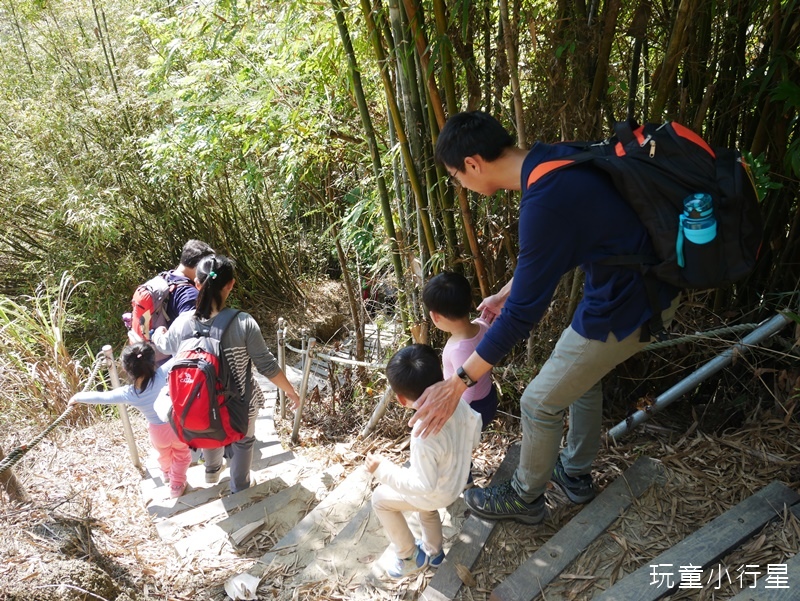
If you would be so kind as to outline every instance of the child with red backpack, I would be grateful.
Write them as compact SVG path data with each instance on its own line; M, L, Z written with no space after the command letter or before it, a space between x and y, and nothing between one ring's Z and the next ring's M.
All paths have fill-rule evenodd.
M198 338L213 336L214 322L219 319L229 322L219 335L219 358L224 376L223 386L232 393L226 395L226 425L238 431L241 437L227 445L230 453L230 486L232 494L250 487L250 469L253 453L255 421L259 408L264 404L263 394L252 374L252 365L285 392L294 409L299 401L298 394L267 347L259 326L251 315L242 311L231 314L232 310L226 308L226 303L235 283L233 261L227 257L214 255L201 259L196 269L195 283L199 288L196 311L180 314L169 329L162 327L154 332L153 341L159 351L173 355L190 355L187 351L178 353L185 342ZM219 480L225 446L202 446L205 460L206 482L213 483ZM182 399L172 398L173 410ZM180 412L173 411L173 420L180 420Z
M96 404L128 404L138 409L148 421L149 436L151 443L158 453L158 460L164 483L170 485L170 494L172 498L180 497L186 489L186 473L191 461L191 453L189 447L178 439L170 424L159 417L154 408L156 400L166 384L166 378L170 363L156 369L154 349L146 343L140 342L127 347L122 352L121 363L132 384L105 391L86 391L75 394L69 401L69 406L77 403Z

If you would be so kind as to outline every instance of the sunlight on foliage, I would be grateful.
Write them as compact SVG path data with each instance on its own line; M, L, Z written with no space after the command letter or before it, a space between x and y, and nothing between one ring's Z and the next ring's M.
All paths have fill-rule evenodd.
M68 312L70 298L81 283L75 283L70 274L64 273L59 283L42 283L33 296L27 296L16 300L0 295L0 345L5 350L0 356L0 414L5 423L18 423L22 420L43 424L63 412L69 399L81 386L94 362L93 357L84 349L73 356L65 345L63 334L70 321L77 319Z

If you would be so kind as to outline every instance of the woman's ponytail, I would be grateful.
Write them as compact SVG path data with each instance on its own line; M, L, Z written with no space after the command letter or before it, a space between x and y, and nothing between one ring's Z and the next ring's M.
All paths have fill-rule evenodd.
M196 280L200 284L195 315L199 319L208 319L214 310L222 309L222 289L234 279L234 263L230 258L220 255L212 255L202 259L198 264L196 270Z

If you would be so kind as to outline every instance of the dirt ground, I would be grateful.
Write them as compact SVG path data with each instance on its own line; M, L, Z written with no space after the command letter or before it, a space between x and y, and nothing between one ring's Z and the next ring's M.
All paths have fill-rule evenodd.
M226 599L222 587L228 576L246 571L263 552L258 549L240 556L184 561L160 540L144 506L139 487L143 475L131 464L119 419L99 419L87 427L58 429L23 459L14 470L30 501L16 505L0 494L0 599L11 601L91 600L122 601L164 600L186 601ZM783 405L782 412L771 406L748 413L726 428L706 428L702 416L687 422L684 411L665 411L617 445L603 444L592 474L601 489L617 477L641 455L662 461L668 478L662 486L651 488L550 586L545 599L587 600L775 479L798 491L800 487L800 425L792 415L793 405ZM542 526L524 526L511 522L500 522L472 572L475 585L461 588L460 600L488 600L491 590L580 510L553 490L547 493L550 516ZM780 517L719 562L718 570L724 565L734 577L717 590L709 584L701 590L676 592L670 599L726 600L739 590L735 570L744 565L783 564L800 549L800 523L791 513L783 511ZM302 446L292 450L317 460L330 454L335 443L350 443L352 453L342 459L346 473L360 465L363 443L328 436L328 424L337 420L336 409L321 411L301 429ZM520 439L519 419L503 413L485 437L474 462L478 485L486 485L510 445ZM428 574L379 595L383 598L416 599L430 578ZM346 583L306 592L297 599L349 599L352 588ZM0 444L7 451L39 434L36 428L21 426L17 432L0 432ZM145 421L132 411L134 431L142 458L149 452ZM381 430L390 439L402 431L405 416L391 411ZM703 582L714 582L713 568L704 575ZM603 426L612 427L617 420L611 415ZM499 374L499 378L514 379L512 371ZM398 462L403 460L403 451L396 452Z
M263 550L239 557L183 562L158 537L143 504L139 488L141 474L132 466L119 421L103 421L79 430L64 430L41 443L15 470L32 502L21 506L4 501L0 508L0 599L46 601L54 599L101 599L122 601L156 599L221 601L225 596L221 586L230 575L246 571ZM800 481L800 425L773 421L751 423L722 437L695 431L673 436L643 432L621 446L603 448L593 474L602 488L641 455L662 460L669 476L665 485L651 489L550 587L547 599L591 599L594 595L771 481L778 480L797 490ZM501 521L472 572L476 586L462 588L461 599L485 600L496 585L579 511L553 490L547 494L552 516L537 528ZM787 513L721 561L733 575L739 566L784 563L800 549L800 523L791 513ZM501 422L476 453L475 468L482 486L500 463L505 451L519 436L510 419L506 429ZM674 599L727 599L738 590L735 580L722 590L705 589L673 595ZM399 583L394 599L415 599L430 575L418 581ZM339 591L332 585L322 597L308 591L301 599L348 599L344 583ZM148 453L145 423L137 416L132 419L141 454ZM325 451L323 446L308 450L315 460ZM348 471L360 463L356 460L346 467ZM358 445L353 446L354 457L358 456Z

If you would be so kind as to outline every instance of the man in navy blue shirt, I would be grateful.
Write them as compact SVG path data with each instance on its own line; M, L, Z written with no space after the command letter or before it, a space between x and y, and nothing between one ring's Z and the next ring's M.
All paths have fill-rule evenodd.
M167 272L165 278L168 283L175 285L167 303L166 312L170 323L181 313L195 309L198 292L194 281L196 273L196 267L202 258L214 254L214 250L206 243L199 240L191 239L184 245L178 266Z
M520 401L523 435L520 462L511 481L492 487L465 491L465 502L476 514L489 519L512 518L531 525L541 522L546 512L544 493L548 480L558 485L573 503L586 503L595 496L590 467L599 450L602 415L601 377L648 344L647 323L653 314L642 276L632 268L602 264L603 259L625 255L653 255L651 243L643 224L615 188L608 174L584 164L544 175L533 187L526 184L542 163L575 152L570 146L536 143L529 151L516 147L510 134L490 115L479 111L454 114L443 127L436 144L436 159L460 186L489 196L500 190L522 190L519 220L519 254L513 277L497 294L485 298L478 308L492 324L482 341L453 377L429 387L416 403L417 410L410 423L422 422L421 436L437 433L452 413L463 392L496 364L520 340L526 338L548 307L561 276L580 265L586 275L583 297L569 326L558 341L550 358L525 390ZM678 300L678 289L659 282L655 291L665 325L672 319ZM564 413L569 407L570 415L566 447L560 450Z

